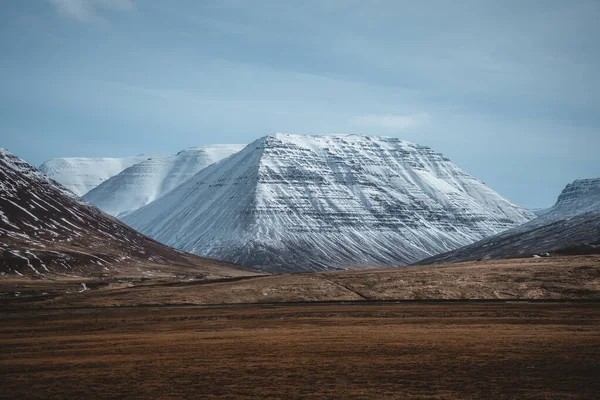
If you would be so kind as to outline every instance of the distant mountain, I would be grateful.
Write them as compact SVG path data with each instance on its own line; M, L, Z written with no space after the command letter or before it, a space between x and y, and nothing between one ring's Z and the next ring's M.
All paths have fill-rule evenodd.
M583 179L577 180L567 185L558 198L556 204L543 214L542 218L531 222L537 224L548 221L555 221L583 214L590 212L595 213L600 213L600 178L594 179Z
M111 177L118 174L125 169L131 166L146 160L152 156L147 155L138 155L138 156L123 158L57 158L51 159L43 163L39 168L40 171L70 190L79 196L82 196L89 191Z
M570 184L563 190L554 206L548 209L537 218L523 225L457 250L422 260L418 264L443 263L490 259L525 257L547 253L581 254L600 253L600 179L593 179L577 180Z
M246 145L232 144L226 145L211 145L187 149L176 154L163 157L153 157L127 168L104 182L86 194L83 198L113 216L122 217L138 209L155 200L176 187L206 167L241 150Z
M119 221L77 198L73 193L47 177L32 166L4 149L0 148L0 274L25 275L40 278L46 278L58 275L86 277L101 277L186 274L205 277L217 277L247 275L251 273L236 268L230 264L183 253L161 244L135 231Z
M359 136L312 136L277 134L261 138L234 155L201 171L181 185L157 200L122 219L135 228L168 245L203 256L213 257L268 271L286 272L408 264L428 256L453 249L521 224L533 218L532 213L510 202L430 148L392 138Z

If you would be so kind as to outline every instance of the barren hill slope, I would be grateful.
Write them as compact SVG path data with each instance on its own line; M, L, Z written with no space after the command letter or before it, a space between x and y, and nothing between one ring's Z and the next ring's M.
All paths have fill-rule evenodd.
M119 221L77 198L74 194L44 175L32 166L4 149L0 148L0 273L46 278L54 276L100 276L182 274L222 277L251 275L251 272L238 269L230 264L186 254L161 244L137 232Z

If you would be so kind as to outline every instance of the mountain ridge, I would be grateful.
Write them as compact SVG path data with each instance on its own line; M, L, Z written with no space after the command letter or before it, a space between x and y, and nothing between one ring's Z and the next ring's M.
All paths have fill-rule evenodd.
M0 148L0 228L0 274L23 276L45 279L59 276L76 277L159 276L171 276L179 274L201 277L227 277L253 274L228 263L204 258L184 253L161 244L136 231L79 198L73 193L6 149Z
M246 145L236 144L216 144L189 148L168 156L150 158L127 168L103 182L83 196L84 200L90 202L109 214L120 218L140 208L175 188L201 170L206 167L241 150Z
M427 147L392 138L356 135L309 136L277 133L260 138L229 158L206 168L168 194L125 217L124 221L160 241L197 254L207 255L273 272L284 272L406 264L432 254L461 246L531 219L533 214L502 197L479 181Z
M471 261L481 259L493 259L525 257L554 252L572 254L600 253L600 178L576 180L565 187L558 197L555 204L538 217L522 225L456 250L426 258L417 264L426 264Z
M131 166L147 159L153 155L140 154L140 155L122 158L100 157L93 158L79 157L73 157L53 158L46 161L40 165L39 170L77 195L82 196L106 180Z

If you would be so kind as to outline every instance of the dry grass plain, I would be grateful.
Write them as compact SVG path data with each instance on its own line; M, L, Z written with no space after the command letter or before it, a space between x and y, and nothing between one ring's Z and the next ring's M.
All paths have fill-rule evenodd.
M304 274L243 277L213 280L200 279L175 281L171 280L147 279L118 282L109 282L101 280L88 280L87 284L92 290L79 293L82 279L71 278L60 281L0 279L0 308L49 307L87 307L161 305L187 305L337 301L351 301L465 299L600 299L600 255L590 255L533 259L500 260L441 265L343 271ZM15 291L20 291L20 297L15 297Z
M180 399L184 398L353 399L600 399L600 256L559 257L323 273L167 281L143 278L113 281L73 278L51 281L0 277L0 398L13 399L83 398L87 399L126 398ZM443 302L438 299L469 300L462 302ZM80 292L84 280L90 290Z
M486 303L455 303L243 305L208 307L146 307L55 310L7 310L0 312L0 397L8 399L83 398L88 399L127 398L178 399L186 398L347 399L598 399L600 387L600 303L529 303L490 302Z

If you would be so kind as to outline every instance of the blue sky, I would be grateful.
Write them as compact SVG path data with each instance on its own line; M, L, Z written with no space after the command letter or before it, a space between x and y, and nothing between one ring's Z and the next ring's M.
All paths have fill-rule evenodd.
M124 156L142 153L172 153L187 147L213 143L245 143L271 132L318 134L355 133L392 136L431 146L508 198L527 207L549 207L563 187L575 178L600 177L600 2L595 0L410 1L390 0L305 0L301 1L195 0L6 0L0 6L0 144L37 166L47 158L66 156Z

